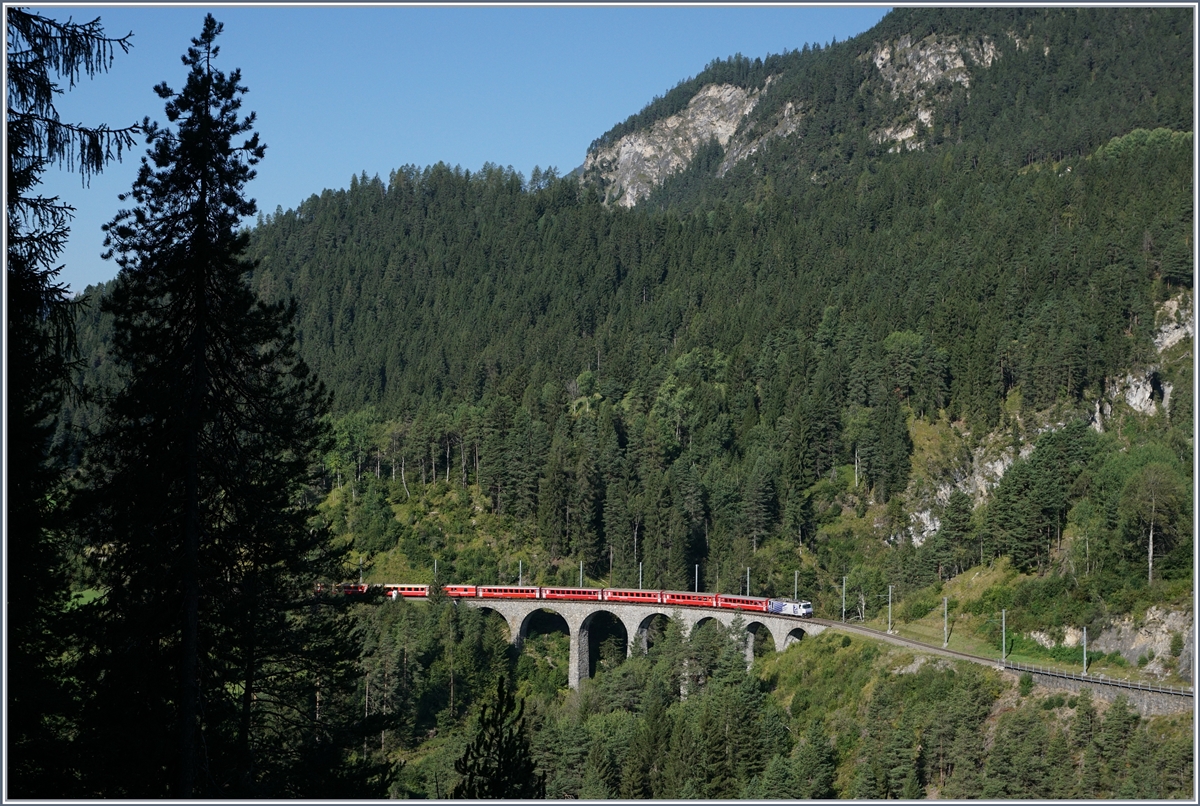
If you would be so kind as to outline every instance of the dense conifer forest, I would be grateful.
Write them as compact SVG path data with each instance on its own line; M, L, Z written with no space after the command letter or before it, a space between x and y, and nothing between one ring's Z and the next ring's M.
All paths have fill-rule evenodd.
M962 648L984 656L1003 649L1035 663L1078 665L1078 648L1030 637L1088 628L1097 634L1151 609L1192 612L1194 439L1192 336L1165 340L1163 333L1191 323L1194 274L1192 9L896 9L868 33L827 46L713 62L593 142L594 149L683 110L710 83L761 91L761 100L741 126L768 130L788 103L800 110L801 125L721 173L726 150L716 141L630 209L604 203L601 179L538 169L400 166L387 177L351 176L346 189L323 189L294 208L259 214L253 228L226 225L217 264L246 322L237 349L224 352L259 385L216 380L198 408L155 408L184 360L156 347L176 321L146 324L159 302L185 292L152 283L159 268L87 289L75 319L82 361L73 369L82 393L52 400L58 419L40 422L63 504L36 526L57 557L64 602L43 605L80 658L53 660L54 678L85 708L74 718L55 707L44 725L71 724L78 746L122 751L111 741L111 715L140 695L115 686L110 697L76 689L82 680L158 662L171 671L201 667L196 687L221 713L194 716L215 737L195 784L171 783L189 764L149 753L139 769L154 794L450 797L492 731L507 731L506 752L544 774L544 795L555 798L1187 798L1195 795L1191 715L1143 717L1125 699L1106 701L1015 682L992 669L917 655L830 630L777 653L763 640L710 622L688 635L668 619L655 624L647 652L627 656L620 634L600 635L589 679L567 689L567 636L539 620L520 650L511 645L504 621L434 595L429 602L312 598L310 581L576 584L687 589L809 598L820 616L941 635L943 598ZM928 37L995 48L990 63L966 62L969 82L942 81L924 95L932 111L927 120L879 76L872 47ZM130 596L131 580L160 572L153 543L180 518L212 518L211 543L169 542L168 570L199 609L199 634L178 633L151 616L178 601ZM1192 651L1175 635L1169 653L1133 663L1119 652L1093 653L1094 669L1191 686ZM157 491L159 469L195 457L216 482L199 489L182 476L154 494L178 509L117 504L116 484ZM31 735L21 745L28 791L51 792L52 762L72 741ZM143 790L77 764L63 793L138 796ZM112 243L156 267L159 251L115 219ZM187 691L155 689L171 722L193 717ZM120 649L121 641L151 622L164 648ZM263 579L297 589L286 601L267 602L252 589ZM239 598L219 604L204 573L234 581ZM901 144L877 133L916 121L915 136ZM168 433L208 422L200 447ZM168 431L138 431L160 417Z

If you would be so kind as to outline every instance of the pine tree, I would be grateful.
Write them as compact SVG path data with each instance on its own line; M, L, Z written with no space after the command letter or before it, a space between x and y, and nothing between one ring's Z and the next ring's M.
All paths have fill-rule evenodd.
M546 797L545 774L536 771L530 750L529 739L524 718L524 701L518 702L505 686L505 678L501 675L497 681L496 701L491 707L485 704L482 708L475 738L455 763L455 770L464 777L454 788L452 797L473 799L490 798L529 799Z
M615 777L611 759L601 736L596 736L591 743L579 795L580 799L610 799L614 794L609 782Z
M36 193L44 172L54 164L79 173L84 182L135 141L136 126L114 131L103 125L87 127L62 123L53 103L64 79L73 88L83 75L91 77L110 68L117 48L128 52L131 37L107 38L98 18L86 24L63 23L17 8L6 8L6 307L7 311L6 350L6 583L22 595L9 597L6 643L9 727L8 768L14 797L60 796L67 777L59 771L71 756L59 748L73 709L60 666L68 638L63 615L68 594L61 531L53 525L61 514L61 461L49 450L56 415L67 392L75 345L74 305L57 277L62 266L56 264L66 240L73 207Z
M93 552L97 582L106 592L93 623L94 650L83 667L96 681L83 742L90 761L88 791L110 796L322 795L342 784L365 795L381 792L380 771L347 763L343 755L354 722L345 715L352 667L336 606L311 598L312 585L340 572L340 554L330 549L325 529L310 524L314 461L328 446L327 395L295 353L294 304L258 302L244 279L254 266L241 257L248 240L238 223L256 209L243 192L266 148L252 132L255 115L241 116L240 71L226 75L214 67L222 26L210 15L184 58L189 78L180 93L161 83L155 88L175 129L144 121L149 149L129 197L136 203L108 224L106 244L122 269L106 306L116 320L112 354L125 382L105 406L103 430L85 464L79 527Z
M813 719L809 724L805 740L793 753L792 772L794 783L792 796L804 799L827 799L835 796L833 788L836 760L828 739L819 721Z

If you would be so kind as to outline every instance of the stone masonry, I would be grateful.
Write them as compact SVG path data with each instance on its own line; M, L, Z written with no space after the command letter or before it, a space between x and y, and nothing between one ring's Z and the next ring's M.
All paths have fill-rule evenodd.
M783 651L790 643L807 635L818 635L826 627L798 618L735 610L677 608L655 605L607 602L462 598L454 601L473 607L492 610L504 617L509 626L510 640L519 647L524 640L530 615L539 609L559 614L567 623L570 639L570 653L568 681L571 688L577 689L581 680L589 675L589 626L596 613L607 612L624 626L627 638L627 654L632 655L635 646L645 652L647 631L652 619L659 615L676 619L684 625L686 635L703 620L714 619L729 628L737 616L741 617L749 634L765 628L772 637L777 651ZM753 640L747 642L747 663L752 662Z

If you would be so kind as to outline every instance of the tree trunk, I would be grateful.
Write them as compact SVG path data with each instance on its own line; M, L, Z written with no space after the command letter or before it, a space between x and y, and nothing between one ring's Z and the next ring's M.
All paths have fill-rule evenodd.
M181 691L180 714L178 799L188 799L194 796L196 765L196 737L199 715L198 645L199 618L199 547L201 526L200 481L200 444L203 402L208 381L205 359L207 336L204 314L206 298L203 276L196 278L199 320L196 324L190 356L192 379L188 404L185 471L184 554L182 574L183 602L183 620L181 640L182 656L180 674Z

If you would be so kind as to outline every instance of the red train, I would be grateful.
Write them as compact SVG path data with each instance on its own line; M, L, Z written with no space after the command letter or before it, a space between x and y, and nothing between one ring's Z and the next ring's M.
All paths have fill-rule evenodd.
M812 615L811 603L805 602L794 602L757 597L723 594L658 590L531 586L446 585L442 589L446 596L457 598L567 600L572 601L604 601L692 607L725 608L756 612L766 612L807 617ZM379 585L390 598L427 598L430 585L398 584ZM367 593L368 585L344 583L332 586L332 592L347 595L359 595ZM324 592L324 586L317 585L318 592Z

